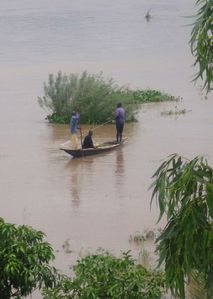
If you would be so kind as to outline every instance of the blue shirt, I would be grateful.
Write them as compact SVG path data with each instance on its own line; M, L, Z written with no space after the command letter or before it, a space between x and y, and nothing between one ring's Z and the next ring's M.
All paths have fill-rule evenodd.
M70 123L70 129L71 133L77 133L78 127L78 122L79 116L77 113L76 115L72 115Z

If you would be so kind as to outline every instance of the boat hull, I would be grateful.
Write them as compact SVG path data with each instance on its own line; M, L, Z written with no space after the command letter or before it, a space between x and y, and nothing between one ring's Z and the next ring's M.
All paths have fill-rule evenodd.
M123 145L126 140L125 138L121 143L117 143L116 141L110 141L102 144L102 145L95 148L79 149L61 148L61 150L62 150L68 154L76 158L87 156L89 156L103 153L111 151Z

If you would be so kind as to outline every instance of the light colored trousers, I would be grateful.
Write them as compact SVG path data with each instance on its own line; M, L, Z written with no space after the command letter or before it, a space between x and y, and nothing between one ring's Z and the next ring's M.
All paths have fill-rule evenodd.
M72 133L71 135L71 139L72 147L73 149L77 149L78 147L78 137L77 133Z

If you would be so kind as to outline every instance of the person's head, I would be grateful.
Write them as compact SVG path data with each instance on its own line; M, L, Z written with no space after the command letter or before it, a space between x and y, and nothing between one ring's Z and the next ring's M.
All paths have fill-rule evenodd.
M76 115L76 111L73 111L72 114L72 116L75 116Z
M117 105L117 109L118 108L122 107L122 103L120 101Z
M91 136L93 135L93 131L91 130L89 130L88 135Z

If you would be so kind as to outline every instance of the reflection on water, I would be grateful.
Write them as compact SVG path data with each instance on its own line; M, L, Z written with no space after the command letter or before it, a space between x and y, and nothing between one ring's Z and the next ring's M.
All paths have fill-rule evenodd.
M70 184L71 192L71 204L73 208L73 209L77 210L80 204L80 190L81 178L81 173L79 169L79 161L78 163L77 159L72 159L67 163L66 167L70 173L71 181L71 186Z
M120 176L122 180L122 176L124 173L124 158L123 151L122 149L118 149L116 152L116 171L115 171L117 175L118 179Z
M125 181L125 163L124 159L123 148L119 148L116 150L115 157L115 187L117 191L117 199L119 199L122 203L125 195L123 187L123 185ZM124 144L123 146L125 146Z
M79 191L79 177L78 179L79 175L78 172L76 172L71 175L72 179L71 181L72 185L71 193L72 195L73 201L72 199L73 206L78 207L80 202Z

